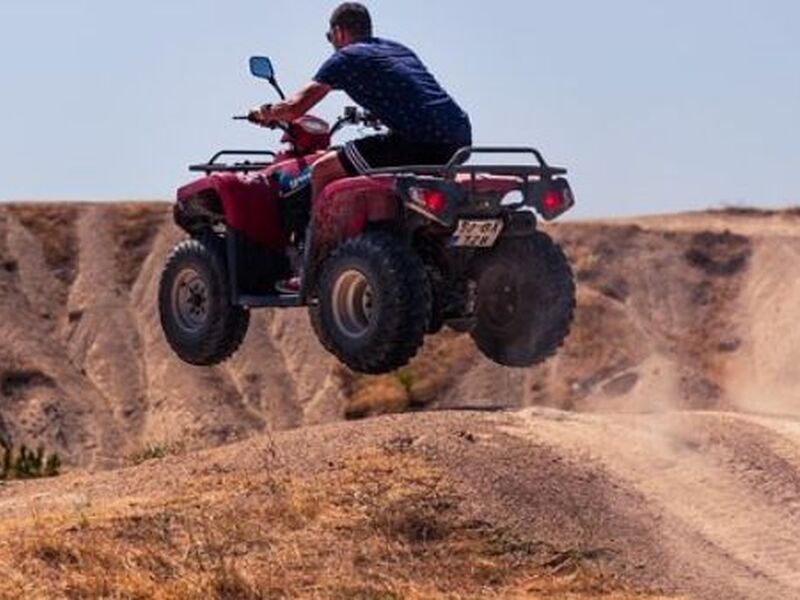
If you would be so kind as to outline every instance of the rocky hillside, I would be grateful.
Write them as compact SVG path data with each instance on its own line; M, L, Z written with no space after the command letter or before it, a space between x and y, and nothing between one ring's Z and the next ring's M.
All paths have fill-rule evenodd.
M182 235L172 226L167 205L108 205L41 205L0 207L0 336L3 342L0 352L0 432L17 443L42 444L62 452L72 463L100 465L117 462L151 445L175 444L204 445L230 441L254 432L338 419L342 415L341 398L333 379L334 365L308 333L303 312L258 313L244 349L232 362L215 369L196 369L176 360L160 335L155 298L159 273L167 252Z
M18 444L41 445L61 453L69 465L117 466L153 449L206 447L265 432L376 414L422 408L547 406L581 411L743 408L764 412L795 412L800 406L797 396L795 292L800 220L796 213L755 213L735 211L611 222L567 223L550 229L566 248L579 280L579 306L573 333L560 354L545 365L528 370L502 369L479 356L468 337L449 332L430 338L423 352L408 368L384 377L362 377L346 371L324 352L311 333L304 310L258 311L240 354L220 368L200 369L181 364L165 345L158 323L155 299L160 268L168 251L182 235L171 223L167 204L104 204L0 205L0 435ZM766 401L761 393L767 385L772 392Z

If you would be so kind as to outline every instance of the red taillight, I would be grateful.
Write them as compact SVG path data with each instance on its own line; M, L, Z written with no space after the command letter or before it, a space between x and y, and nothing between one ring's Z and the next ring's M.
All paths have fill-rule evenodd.
M442 191L433 189L419 188L411 188L410 195L413 201L428 212L438 216L445 211L447 207L447 195Z
M443 192L435 190L427 190L424 195L424 203L431 212L438 214L444 211L447 204L447 200L445 195Z
M566 180L560 179L556 179L546 185L548 186L540 193L542 194L537 202L536 208L546 220L553 220L571 208L574 204L574 197L570 188Z
M549 214L558 212L563 203L563 198L560 191L551 189L546 192L542 200L542 206L544 211Z

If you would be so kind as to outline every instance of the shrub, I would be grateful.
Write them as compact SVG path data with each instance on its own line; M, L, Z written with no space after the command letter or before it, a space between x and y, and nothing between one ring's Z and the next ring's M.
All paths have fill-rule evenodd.
M61 464L61 460L57 453L46 455L44 449L40 446L35 452L23 445L17 450L7 441L0 437L0 449L2 449L2 460L0 464L0 480L19 479L29 479L49 477L54 477L59 475Z
M167 457L180 455L186 453L188 449L188 445L186 441L177 441L173 442L165 442L149 444L140 451L133 454L128 457L129 463L135 466L153 460L160 460Z

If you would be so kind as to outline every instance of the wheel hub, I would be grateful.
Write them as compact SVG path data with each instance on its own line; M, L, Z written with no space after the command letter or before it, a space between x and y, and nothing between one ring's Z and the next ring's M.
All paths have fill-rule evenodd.
M208 310L209 294L207 282L193 269L184 269L176 277L172 292L172 302L173 312L180 327L189 332L196 332L204 326L208 317Z
M352 269L344 272L337 278L332 294L332 310L335 323L341 332L352 339L362 338L369 330L373 313L373 291L364 274L356 270Z
M513 274L505 269L499 269L487 274L486 296L483 302L486 316L491 323L501 327L513 321L518 311L519 300L517 283Z

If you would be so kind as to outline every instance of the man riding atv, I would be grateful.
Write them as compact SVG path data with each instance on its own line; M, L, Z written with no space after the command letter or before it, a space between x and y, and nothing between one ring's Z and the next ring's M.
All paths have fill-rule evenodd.
M413 51L398 43L374 37L371 17L366 7L358 3L343 3L332 13L327 38L337 51L322 66L311 82L286 101L252 110L248 116L251 121L265 125L278 121L290 122L306 114L333 90L342 90L391 131L387 134L379 134L348 142L341 148L328 152L312 165L312 195L314 203L326 186L336 180L365 174L369 169L407 165L445 165L459 149L472 145L472 135L469 117L442 88Z
M307 307L312 328L323 347L356 372L383 374L407 364L429 336L446 326L469 333L479 350L490 359L505 366L526 367L543 361L557 350L569 331L575 304L575 280L563 251L539 226L539 217L549 222L573 207L574 199L563 168L550 166L535 147L472 147L470 119L439 85L412 51L402 45L373 37L370 15L361 4L347 3L334 10L328 37L336 50L311 83L288 100L233 117L284 132L281 149L220 150L206 163L189 167L205 176L179 187L173 209L175 222L190 237L175 246L162 271L158 298L161 323L168 343L183 360L196 366L215 366L233 355L244 340L253 309ZM333 125L306 113L333 89L342 89L373 114L349 106ZM331 146L332 137L348 125L376 126L377 117L390 133L355 140L341 147ZM283 99L270 58L253 56L249 61L251 75L268 81ZM470 163L475 154L528 156L524 163Z

